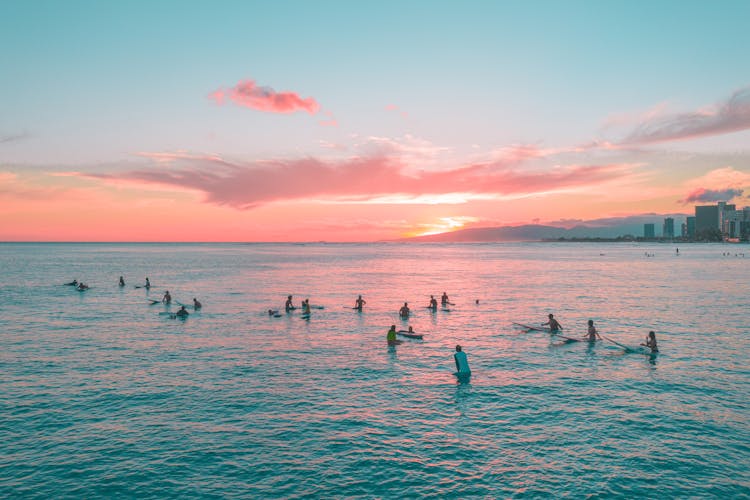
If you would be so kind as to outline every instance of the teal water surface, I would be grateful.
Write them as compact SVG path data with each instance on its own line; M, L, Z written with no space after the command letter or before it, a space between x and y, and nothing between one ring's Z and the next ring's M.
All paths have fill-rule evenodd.
M750 296L748 262L740 245L682 245L678 257L671 245L541 243L537 244L0 244L2 347L0 354L0 495L4 498L219 498L372 497L376 498L633 497L698 497L747 498L750 493L750 391L748 307ZM570 336L582 336L591 318L602 334L626 345L638 345L650 329L656 331L660 352L656 357L627 352L611 343L564 343L546 333L522 331L511 323L540 324L553 312ZM196 296L205 306L184 320L170 318L177 306L149 305L166 291L186 305ZM384 334L392 323L402 330L410 325L425 338L387 347ZM464 345L473 372L469 380L457 379L452 354L456 344ZM307 321L297 312L283 314L284 300L289 293L318 307ZM454 304L449 311L428 312L429 296L447 292ZM396 313L406 300L415 314L407 321L399 320ZM92 287L83 293L61 283L81 279ZM359 293L368 302L361 314L351 309ZM267 309L282 309L281 318L269 317ZM147 275L154 287L137 289ZM117 287L118 276L124 275L127 287Z

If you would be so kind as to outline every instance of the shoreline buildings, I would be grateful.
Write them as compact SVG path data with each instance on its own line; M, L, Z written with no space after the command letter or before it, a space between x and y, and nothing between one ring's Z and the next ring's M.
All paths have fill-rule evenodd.
M685 241L727 241L732 242L747 241L750 237L750 206L738 210L735 204L730 204L726 202L719 202L715 205L695 206L695 215L686 217L685 222L681 224L681 230L679 235L675 235L675 220L671 217L664 218L661 239L672 239L679 238ZM656 239L655 230L655 224L644 224L644 239Z

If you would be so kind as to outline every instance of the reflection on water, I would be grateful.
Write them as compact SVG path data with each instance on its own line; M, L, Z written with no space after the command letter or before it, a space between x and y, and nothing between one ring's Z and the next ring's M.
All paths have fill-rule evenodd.
M679 259L664 245L607 244L409 245L5 245L0 245L3 348L0 352L3 455L2 497L49 496L104 497L248 496L257 498L356 496L374 497L645 496L747 496L748 384L747 286L744 260L721 258L722 245L681 245ZM562 321L566 337L582 338L591 318L601 333L626 345L637 345L655 329L661 351L657 356L627 351L609 342L562 342L546 333L520 330L512 322L539 325L552 313ZM175 300L189 305L196 296L204 308L177 322L168 317L177 307L149 306L148 298L160 298L167 288ZM425 338L387 347L385 334L391 324L411 326ZM305 320L298 311L282 313L287 295L321 306ZM459 378L453 357L456 344L463 345L473 374ZM430 294L439 297L445 290L455 304L450 311L428 311ZM131 284L150 276L153 290L116 286L120 274ZM84 294L59 285L75 278L92 285ZM408 322L400 322L397 313L405 301L413 310ZM360 293L367 302L362 312L350 309ZM267 315L268 309L282 310L281 318Z

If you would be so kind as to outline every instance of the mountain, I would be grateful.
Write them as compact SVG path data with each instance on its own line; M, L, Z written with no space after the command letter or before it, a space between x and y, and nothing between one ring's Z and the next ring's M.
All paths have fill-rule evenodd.
M685 214L663 215L650 214L646 215L587 221L569 228L549 225L532 224L526 225L477 228L472 228L431 235L409 238L408 241L427 242L493 242L538 241L547 239L572 238L615 238L626 235L643 236L645 223L654 223L658 235L665 217L675 217L675 227L679 234L679 226L685 218Z

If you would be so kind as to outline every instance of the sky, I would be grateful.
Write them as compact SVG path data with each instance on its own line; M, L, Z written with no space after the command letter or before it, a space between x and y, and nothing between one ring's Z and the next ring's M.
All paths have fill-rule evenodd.
M579 222L651 214L692 214L695 205L727 201L750 206L750 1L389 1L371 2L331 1L78 1L6 0L0 3L0 241L378 241L470 228L537 223L569 227Z

